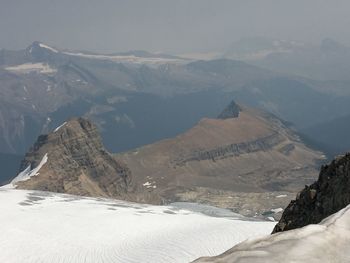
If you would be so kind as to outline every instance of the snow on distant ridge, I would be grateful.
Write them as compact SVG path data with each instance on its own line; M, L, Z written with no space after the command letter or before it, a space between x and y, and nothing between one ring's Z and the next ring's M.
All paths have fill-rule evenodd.
M43 48L47 49L55 53L58 53L58 50L55 49L42 43L39 43L39 46Z
M29 180L32 176L36 176L40 174L39 173L40 170L47 161L48 159L48 154L46 153L43 157L38 166L31 170L31 166L29 165L26 169L21 172L12 180L10 184L5 186L5 188L9 188L14 187L14 189L17 182L25 181Z
M35 72L45 74L49 74L57 72L57 70L51 67L50 66L50 65L42 63L24 63L26 64L15 65L17 66L6 67L5 70L16 73L26 74L28 73Z
M152 57L140 57L133 55L108 55L92 54L88 54L80 52L62 52L62 53L67 55L81 57L93 59L108 60L119 63L141 64L153 64L157 65L159 64L174 63L176 64L185 62L185 60L180 58L174 58Z
M0 189L0 262L49 262L53 263L64 262L106 263L129 262L189 262L201 256L212 256L221 253L244 239L269 234L275 223L243 220L233 217L227 218L206 216L206 215L177 207L167 206L157 206L133 203L109 199L80 197L76 196L46 192Z

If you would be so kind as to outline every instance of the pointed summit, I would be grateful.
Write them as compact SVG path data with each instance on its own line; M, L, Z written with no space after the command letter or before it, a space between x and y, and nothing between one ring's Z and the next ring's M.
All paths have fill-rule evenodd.
M54 55L59 53L59 51L54 48L53 48L38 41L34 41L31 45L27 47L25 51L26 53L26 57L32 62L47 62L51 61Z
M230 104L219 114L218 119L222 119L237 118L239 116L239 112L242 110L241 107L232 100Z
M22 163L21 169L22 171L12 182L13 186L24 189L43 190L48 191L90 196L116 197L121 198L126 195L131 189L131 174L129 170L126 166L114 159L112 155L105 150L96 126L86 119L80 118L74 118L62 124L49 134L39 136L37 141L26 155Z
M31 45L26 48L26 50L30 53L31 53L36 50L41 50L39 49L43 50L43 48L46 52L50 52L50 51L54 53L58 53L59 51L56 49L45 44L38 41L34 41Z

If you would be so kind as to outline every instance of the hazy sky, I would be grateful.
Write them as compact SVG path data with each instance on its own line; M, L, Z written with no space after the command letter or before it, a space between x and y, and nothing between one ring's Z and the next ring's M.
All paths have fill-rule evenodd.
M346 44L350 44L350 0L344 0L122 0L0 0L0 48L7 48L16 49L23 48L35 40L41 41L62 48L81 49L104 52L124 51L138 49L176 53L215 50L226 48L232 42L246 36L265 36L277 38L301 40L311 42L317 42L326 37L330 37Z

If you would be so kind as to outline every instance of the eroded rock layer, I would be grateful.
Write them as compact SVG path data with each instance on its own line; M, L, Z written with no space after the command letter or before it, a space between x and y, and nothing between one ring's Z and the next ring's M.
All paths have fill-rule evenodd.
M246 215L253 215L257 211L253 204L250 204L248 195L267 192L285 196L286 192L295 193L305 184L314 181L317 174L316 164L322 158L322 154L307 147L292 130L276 117L267 113L244 107L232 102L217 119L202 119L196 126L174 138L163 140L125 153L117 154L116 158L127 164L133 174L133 178L149 191L167 201L184 201L203 202L218 206L229 208ZM279 206L275 208L276 202L267 202L264 209L281 208L285 203L281 197ZM244 205L237 205L242 209L236 210L237 206L236 197L238 192L244 197Z
M19 188L51 191L82 195L97 196L119 197L124 196L133 191L132 180L130 170L123 164L115 160L112 155L105 150L102 144L96 126L87 120L82 118L72 119L48 135L41 135L22 161L21 169L22 173L14 181L15 185Z

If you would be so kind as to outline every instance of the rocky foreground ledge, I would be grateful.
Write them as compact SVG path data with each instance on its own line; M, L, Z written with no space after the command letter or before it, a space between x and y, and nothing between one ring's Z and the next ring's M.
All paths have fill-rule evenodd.
M274 228L273 233L299 228L311 224L316 224L320 222L325 218L337 212L350 204L350 153L344 154L346 155L336 157L331 163L322 167L317 181L310 186L306 186L288 206L285 210L279 222Z

